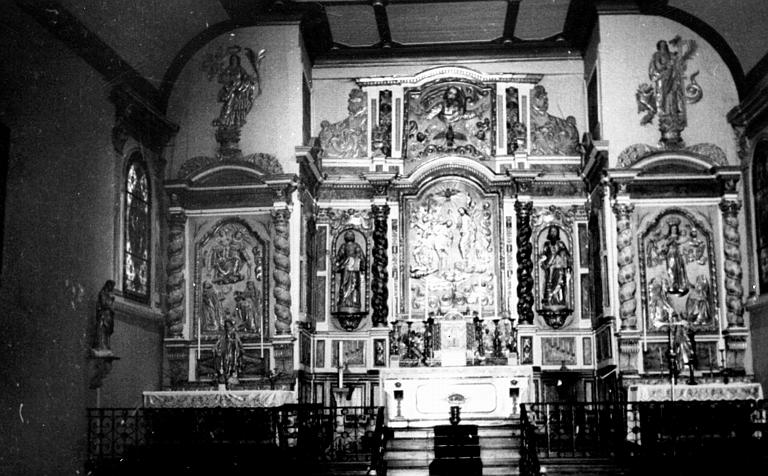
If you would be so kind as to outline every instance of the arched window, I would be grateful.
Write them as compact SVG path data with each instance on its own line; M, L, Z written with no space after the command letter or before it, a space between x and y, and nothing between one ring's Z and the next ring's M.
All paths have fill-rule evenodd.
M123 276L122 283L124 296L148 304L150 295L151 237L151 198L149 178L147 166L140 153L136 152L131 157L126 168L124 198L123 231L124 235L123 246Z
M755 214L755 228L757 240L757 249L760 293L768 293L768 140L761 140L755 147L752 165L754 194Z

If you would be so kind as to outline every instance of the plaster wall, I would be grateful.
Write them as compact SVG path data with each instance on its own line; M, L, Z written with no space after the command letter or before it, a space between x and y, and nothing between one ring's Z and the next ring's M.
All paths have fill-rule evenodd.
M266 55L260 66L262 94L257 97L241 131L240 148L244 155L260 152L275 155L286 173L295 173L299 170L295 160L295 147L302 145L302 75L304 71L303 61L305 57L301 43L298 23L282 23L237 29L219 36L203 47L189 60L179 76L169 101L167 114L169 119L179 125L180 129L172 144L168 147L164 155L168 161L168 178L175 178L178 170L187 159L199 156L215 157L217 150L213 121L220 113L221 104L216 100L221 87L215 75L210 78L206 68L213 54L236 45L257 52L262 49L266 50ZM243 55L243 67L251 74L251 67Z
M598 46L600 66L601 104L603 139L609 141L609 165L615 167L620 153L630 145L640 143L656 146L660 138L656 117L651 124L641 126L635 95L638 86L643 83L649 83L648 70L658 40L670 40L678 35L684 40L694 39L698 46L697 52L687 63L687 77L699 70L697 81L703 89L703 97L697 104L689 104L687 108L688 124L682 135L685 144L713 143L725 151L730 164L735 165L738 161L733 131L726 118L726 114L739 102L738 94L730 71L714 49L701 37L686 27L666 18L642 15L604 15L599 18L600 37Z
M110 139L115 110L108 100L110 85L94 70L9 1L0 6L0 76L5 80L0 92L0 121L10 128L10 161L8 169L3 266L0 287L0 327L4 336L0 352L0 475L44 475L83 474L86 448L86 408L96 404L96 392L88 388L89 327L96 311L96 296L106 280L114 278L114 219L116 195L115 166L123 160L115 155ZM131 330L132 323L117 322L114 338L121 348L141 356L160 341ZM123 375L159 380L159 361L140 361L130 358L115 364Z

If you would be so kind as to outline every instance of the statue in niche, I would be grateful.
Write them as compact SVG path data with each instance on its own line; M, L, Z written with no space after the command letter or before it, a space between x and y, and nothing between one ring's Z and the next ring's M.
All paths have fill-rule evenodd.
M547 238L543 246L539 260L540 265L544 272L544 287L542 295L542 305L546 308L555 310L569 307L569 290L571 278L571 256L567 246L560 238L560 229L556 226L550 226L547 232Z
M238 377L241 369L243 352L242 342L238 333L236 323L228 317L225 321L219 337L214 347L214 360L218 382L222 384L232 385L240 383Z
M526 135L526 126L520 120L519 114L518 91L514 88L509 88L506 93L507 121L506 119L507 135L507 154L512 154L519 149L525 147Z
M220 327L222 312L220 299L218 294L212 283L206 280L203 284L202 298L203 306L203 327L205 330L218 331Z
M98 295L97 313L95 335L95 345L93 349L95 355L111 355L112 353L110 340L114 330L114 302L115 298L114 294L115 282L112 280L107 280Z
M579 155L579 137L575 117L569 116L565 119L554 116L548 113L549 104L547 91L542 85L537 85L532 89L530 116L531 120L531 155L545 156L562 155Z
M228 55L227 66L223 66L220 62L210 68L213 72L218 71L217 79L221 86L217 98L222 104L219 115L211 124L216 127L216 138L221 147L222 154L228 156L238 152L237 147L240 135L240 130L246 122L246 117L251 110L255 100L261 93L259 66L265 55L265 50L260 50L257 54L249 48L234 46L227 50ZM245 54L253 70L252 75L242 66L241 53Z
M679 229L680 222L679 219L672 218L668 220L669 228L669 234L666 241L666 251L665 258L667 275L669 279L669 286L666 290L669 294L673 294L682 296L688 293L690 284L688 280L684 259L680 249L681 245L686 241L680 236Z
M668 147L680 147L684 145L679 133L687 126L686 103L690 104L698 102L704 96L701 88L695 81L698 71L692 74L689 79L689 84L685 84L686 62L696 53L696 43L692 40L683 41L679 36L675 36L670 42L663 40L658 41L649 65L649 77L651 83L644 83L639 86L636 95L639 113L645 113L641 120L641 126L650 123L657 114L659 118L659 129L662 133L661 142ZM670 44L675 49L670 51Z
M366 268L366 258L363 249L357 242L353 231L349 230L343 234L344 241L337 253L334 266L335 272L339 274L339 283L337 299L337 313L359 313L364 311L363 301L362 276Z
M709 323L712 316L711 307L710 285L705 275L698 275L687 299L685 307L686 311L687 319L694 324L701 325Z
M392 92L388 90L381 92L379 96L379 124L372 127L371 136L371 146L374 157L389 157L391 154L391 144L392 140L391 136L392 124Z
M345 159L362 158L367 155L367 114L366 95L361 89L352 89L349 94L348 101L348 118L333 124L326 120L321 122L321 130L318 137L322 151L322 157L330 159Z

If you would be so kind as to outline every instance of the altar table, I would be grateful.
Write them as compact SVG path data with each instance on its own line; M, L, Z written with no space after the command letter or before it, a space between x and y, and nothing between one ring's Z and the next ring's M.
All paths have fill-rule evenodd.
M245 408L276 407L297 402L295 392L283 390L214 390L204 391L163 391L143 392L143 404L145 408Z
M763 391L760 383L752 383L736 382L727 384L721 383L707 383L694 385L678 384L674 386L674 393L672 393L672 386L668 384L640 384L630 386L628 392L628 401L633 402L664 401L718 401L727 400L731 401L742 400L759 400L763 398Z

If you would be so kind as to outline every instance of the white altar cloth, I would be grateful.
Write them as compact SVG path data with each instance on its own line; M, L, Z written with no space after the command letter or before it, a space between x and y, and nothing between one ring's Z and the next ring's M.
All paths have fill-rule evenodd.
M165 391L143 392L143 404L145 408L243 408L276 407L286 404L297 403L295 392L283 390L212 390L210 391Z
M674 395L672 393L670 384L640 384L630 386L628 392L628 401L633 402L660 401L700 401L739 400L758 400L763 398L763 391L760 383L744 383L740 382L727 384L719 383L710 383L694 385L678 384L674 386Z

